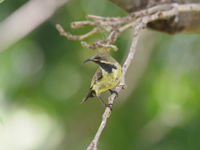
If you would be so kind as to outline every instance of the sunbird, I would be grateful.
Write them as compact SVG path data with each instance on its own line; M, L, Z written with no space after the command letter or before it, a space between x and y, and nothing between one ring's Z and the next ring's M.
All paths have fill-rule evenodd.
M84 61L83 63L85 63L89 61L93 62L99 65L99 67L94 75L92 79L90 88L89 92L86 96L82 101L81 103L85 102L88 98L97 96L96 97L105 105L103 106L108 107L112 110L112 108L111 104L106 104L100 96L101 93L105 91L109 90L112 95L112 93L116 93L116 95L118 95L117 92L112 90L118 83L120 80L122 72L121 67L121 65L111 56L108 53L104 52L98 52L95 56Z

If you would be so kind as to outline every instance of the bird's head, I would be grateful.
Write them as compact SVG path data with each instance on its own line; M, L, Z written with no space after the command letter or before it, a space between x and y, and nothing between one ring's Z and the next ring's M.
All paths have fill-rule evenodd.
M89 61L91 61L99 65L100 65L100 67L104 70L109 73L112 73L114 68L116 70L121 68L120 64L111 56L108 53L104 52L100 52L95 55L95 56L84 61L83 63L85 63Z
M83 63L85 63L89 61L91 61L98 64L102 63L105 64L111 64L116 62L117 61L113 59L112 56L111 57L108 53L102 52L97 53L95 56L94 56L85 60Z

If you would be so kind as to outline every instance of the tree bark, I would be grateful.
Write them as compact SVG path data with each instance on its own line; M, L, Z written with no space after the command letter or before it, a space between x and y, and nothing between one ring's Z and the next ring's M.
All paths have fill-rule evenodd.
M153 22L148 23L147 27L152 29L156 30L173 34L173 33L182 32L196 33L200 33L200 12L198 11L189 11L185 12L180 12L178 15L178 22L174 22L174 17L167 20L157 20ZM196 4L200 4L200 1L198 0L108 0L110 1L117 5L124 10L129 13L147 8L154 6L158 4L169 4L173 3L182 4L187 4L191 3Z

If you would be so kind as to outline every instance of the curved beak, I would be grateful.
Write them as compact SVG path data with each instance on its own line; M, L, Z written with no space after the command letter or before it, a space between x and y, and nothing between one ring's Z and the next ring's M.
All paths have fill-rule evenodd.
M86 59L86 60L81 63L84 64L89 61L95 61L91 58L90 58Z

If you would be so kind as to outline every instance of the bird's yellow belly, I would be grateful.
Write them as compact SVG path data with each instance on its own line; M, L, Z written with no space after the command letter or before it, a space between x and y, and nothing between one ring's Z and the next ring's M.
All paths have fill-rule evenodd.
M117 85L120 79L121 75L121 71L116 72L111 74L106 73L108 72L103 72L105 73L102 78L101 80L94 85L92 89L95 90L96 94L97 95L98 95L103 92L108 90L111 89Z

